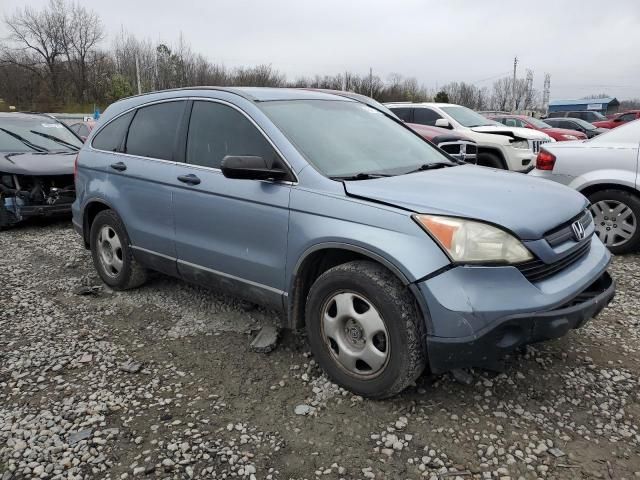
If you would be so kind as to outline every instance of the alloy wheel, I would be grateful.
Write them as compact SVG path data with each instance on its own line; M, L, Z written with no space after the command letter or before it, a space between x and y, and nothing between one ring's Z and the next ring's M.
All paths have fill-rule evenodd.
M601 241L608 247L615 247L623 244L633 237L638 226L636 216L629 206L616 200L601 200L591 205L590 209L594 219L596 232Z
M332 296L325 302L322 314L321 330L323 338L335 361L350 374L358 377L369 378L374 377L381 373L389 360L390 352L389 337L385 323L375 306L367 299L361 295L348 291L343 291Z

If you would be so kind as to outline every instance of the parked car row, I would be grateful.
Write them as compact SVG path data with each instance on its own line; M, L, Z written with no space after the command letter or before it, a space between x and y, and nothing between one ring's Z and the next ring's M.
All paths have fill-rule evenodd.
M553 140L544 133L516 127L508 127L485 117L463 106L440 103L392 103L385 105L401 119L410 124L418 124L448 129L465 136L476 142L477 148L477 165L523 172L530 170L533 166L536 155L542 145Z
M38 136L60 146L66 159L75 157L73 226L88 249L100 278L113 289L124 290L141 286L153 270L229 293L282 312L283 327L305 330L315 359L335 382L361 395L380 399L400 392L427 368L434 373L466 367L494 367L504 354L529 343L560 337L597 315L614 298L615 284L607 272L611 254L629 251L640 243L637 167L640 121L590 139L516 116L494 113L498 123L462 106L432 103L383 105L360 95L326 90L200 87L151 93L117 101L108 108L83 145L68 127L44 127L48 116L9 114L32 123L26 127L9 129L10 148L23 150L3 154L11 165L19 153L33 157L55 154L53 146L33 143ZM0 212L24 195L12 184L0 192ZM487 169L469 165L469 149Z

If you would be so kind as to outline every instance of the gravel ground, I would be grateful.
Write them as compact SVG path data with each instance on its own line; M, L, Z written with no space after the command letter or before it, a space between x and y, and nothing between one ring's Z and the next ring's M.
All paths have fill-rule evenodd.
M314 364L302 337L286 334L275 351L267 355L250 352L249 343L262 324L277 322L276 314L157 274L140 290L117 294L103 287L95 275L89 256L66 221L29 224L0 234L0 480L29 478L104 479L145 478L261 478L272 479L355 478L502 479L565 478L640 479L640 256L616 257L611 271L619 284L616 300L597 320L557 341L531 347L509 358L504 373L473 371L470 385L457 384L450 375L421 378L416 386L388 401L366 401L331 384Z

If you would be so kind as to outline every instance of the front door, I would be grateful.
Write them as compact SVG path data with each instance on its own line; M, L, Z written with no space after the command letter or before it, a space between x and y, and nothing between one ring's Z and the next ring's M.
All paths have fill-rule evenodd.
M285 289L285 266L289 213L288 209L291 186L285 182L228 179L220 172L221 160L228 155L249 155L278 160L278 154L264 135L244 113L225 103L201 100L193 102L186 139L185 162L178 164L174 195L175 235L179 271L182 276L192 281L222 289L260 303L281 308Z

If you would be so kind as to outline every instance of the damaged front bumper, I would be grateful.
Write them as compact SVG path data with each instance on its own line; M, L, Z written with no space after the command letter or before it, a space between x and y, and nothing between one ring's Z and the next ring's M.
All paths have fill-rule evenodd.
M531 282L515 266L458 266L417 284L426 308L427 334L425 341L431 370L435 373L466 367L490 367L508 353L521 346L563 336L572 329L579 328L605 308L614 296L615 284L607 272L611 257L605 246L593 235L587 255L544 279Z
M491 366L502 357L518 347L561 337L567 334L570 330L582 327L591 319L596 317L613 299L615 292L615 283L606 271L598 280L568 303L550 311L511 315L492 324L484 330L469 336L460 338L427 337L427 347L432 364L432 369L435 373L458 368Z
M67 215L71 214L71 206L75 198L75 191L72 175L38 176L0 174L0 228L10 226L32 217L46 217Z

